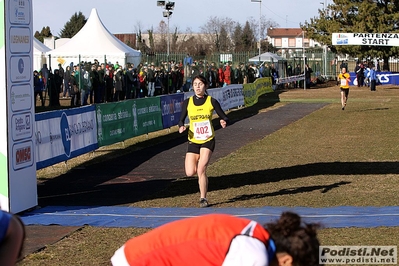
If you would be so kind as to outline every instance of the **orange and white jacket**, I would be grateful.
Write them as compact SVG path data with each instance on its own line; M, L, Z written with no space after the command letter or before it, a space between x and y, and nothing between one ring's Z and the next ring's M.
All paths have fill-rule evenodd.
M269 234L261 225L254 221L229 215L221 214L212 214L192 218L184 219L166 224L155 229L147 233L129 240L119 249L115 253L111 261L114 266L139 265L155 265L160 266L165 265L188 266L221 265L225 266L234 265L259 265L268 266L274 255L274 251L267 252L275 248L273 241L269 239Z

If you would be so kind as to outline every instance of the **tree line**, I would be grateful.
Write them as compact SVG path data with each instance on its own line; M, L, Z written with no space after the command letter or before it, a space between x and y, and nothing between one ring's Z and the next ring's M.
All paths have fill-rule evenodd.
M257 51L258 47L259 33L263 39L265 39L266 29L270 27L278 27L277 23L267 19L263 16L261 19L261 31L259 32L259 22L252 17L242 25L230 18L210 17L201 28L199 33L195 33L189 28L183 31L176 26L169 31L170 49L173 53L182 52L194 55L206 55L215 52L224 53L228 53L250 51ZM157 28L144 29L139 22L135 27L137 40L136 44L126 43L132 48L140 51L145 54L163 53L167 52L168 33L167 24L164 20L161 20ZM77 12L71 16L69 21L65 23L59 34L56 38L71 38L87 23L87 19L81 12ZM40 32L36 31L34 35L37 39L43 42L45 37L52 37L53 35L49 26L44 26ZM261 49L264 51L274 51L273 46L266 41L261 41ZM149 42L145 42L143 38L144 33L148 34Z
M393 57L397 58L398 52L398 47L386 46L366 46L368 45L333 46L331 38L332 33L397 33L399 29L399 0L334 0L324 8L319 10L319 16L312 18L301 26L306 33L308 37L328 46L331 51L340 54L347 54L360 60L369 60L375 58L384 60L383 70L389 70L388 58Z
M306 33L306 38L312 39L327 47L331 51L338 54L347 55L364 60L375 58L383 59L383 69L389 70L388 58L393 57L397 58L399 48L390 46L332 46L331 34L336 32L381 33L397 33L399 29L399 0L332 0L329 4L320 9L318 15L299 25ZM177 27L172 28L169 35L171 52L185 52L195 55L204 55L216 52L228 52L257 51L259 36L264 40L269 27L278 27L279 25L273 21L266 19L264 15L261 19L261 28L259 32L258 21L252 17L243 24L239 23L228 17L210 17L201 28L199 34L194 34L188 27L184 32ZM138 23L135 28L138 40L136 44L129 44L132 48L137 49L145 53L166 53L167 45L167 27L166 22L162 20L156 28L145 29ZM71 38L83 27L87 20L83 14L79 12L74 14L64 26L59 35L63 38ZM50 27L43 27L42 32L36 32L34 36L43 42L43 37L52 37ZM266 41L261 41L261 51L275 51L274 47ZM149 36L149 42L144 44L142 36L146 32Z

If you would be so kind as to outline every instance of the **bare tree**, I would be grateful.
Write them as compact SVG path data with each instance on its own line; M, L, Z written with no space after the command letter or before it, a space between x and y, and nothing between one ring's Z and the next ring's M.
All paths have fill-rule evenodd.
M152 28L148 30L149 38L149 46L152 51L154 51L155 47L154 38L154 31Z
M142 31L143 27L140 21L137 21L135 27L134 25L134 29L137 35L137 44L135 45L142 53L146 53L149 51L149 47L147 47L147 46L144 39L143 40Z
M134 28L134 32L138 34L140 32L142 32L143 28L144 28L141 22L142 21L136 21L136 23L133 28Z
M168 25L167 24L164 20L161 20L159 24L157 30L157 34L161 37L157 40L156 49L159 52L166 52L167 50Z
M175 27L174 31L171 37L171 51L177 51L177 43L179 38L179 34L178 27Z
M231 47L231 40L229 35L225 27L223 25L221 28L219 37L220 49L221 52L229 52Z
M142 37L142 33L140 29L139 28L137 35L137 46L139 50L143 53L147 53L149 51L149 47L147 47L147 46L144 39Z
M267 29L272 28L276 28L281 26L276 22L266 18L266 16L262 16L261 19L261 38L262 40L266 38L267 34Z
M239 23L230 18L226 17L224 18L222 18L222 26L224 27L227 32L229 36L232 36L234 32L234 30L237 24L239 24Z
M215 50L219 50L219 46L220 46L219 42L219 38L221 25L222 24L220 19L217 17L210 17L206 24L200 28L202 33L203 33L208 37L206 38L208 42L213 44L215 48Z
M176 43L177 48L176 51L178 51L186 53L194 54L194 50L197 42L198 42L198 38L195 36L199 34L194 34L191 28L188 27L185 31L184 33L180 33L179 36L179 41L180 42Z
M234 28L237 23L230 18L224 17L226 18L221 18L213 16L209 18L207 22L200 28L202 33L206 36L205 41L214 45L214 50L219 51L221 50L221 44L225 45L225 42L229 42L234 32ZM221 34L222 28L224 32L222 37ZM229 40L225 39L226 35Z
M271 27L279 27L279 24L271 20L266 18L267 17L263 15L262 17L261 15L260 26L261 26L260 30L260 37L262 40L266 38L267 33L267 29ZM259 40L259 18L250 17L248 20L250 27L252 30L254 35L255 41Z

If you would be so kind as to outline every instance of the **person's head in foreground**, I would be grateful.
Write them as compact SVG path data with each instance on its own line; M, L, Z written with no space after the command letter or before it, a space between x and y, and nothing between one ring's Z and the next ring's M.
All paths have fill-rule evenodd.
M11 213L0 210L0 265L16 265L18 259L21 258L23 246L25 238L25 228L23 223L19 217Z
M213 214L179 220L166 224L144 234L129 240L120 248L116 251L111 261L114 266L121 265L221 265L267 265L304 265L309 266L318 265L318 256L319 244L316 231L318 225L302 223L300 216L291 212L284 212L278 220L267 224L263 227L256 222L248 219L224 214Z

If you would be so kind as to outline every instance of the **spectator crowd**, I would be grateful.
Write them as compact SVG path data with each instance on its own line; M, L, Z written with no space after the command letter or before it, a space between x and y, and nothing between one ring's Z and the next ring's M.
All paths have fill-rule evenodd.
M72 63L64 69L60 63L53 73L44 66L42 70L34 72L34 92L36 101L40 100L41 105L44 106L47 92L50 100L50 106L60 106L59 98L70 98L71 107L97 103L115 102L128 99L132 99L190 91L192 87L191 80L198 75L204 75L209 82L209 88L223 87L232 84L241 84L252 83L259 77L272 77L273 84L278 77L278 71L274 64L265 63L261 65L238 63L234 65L230 62L221 63L197 61L188 56L181 61L162 62L158 64L150 63L141 63L136 66L130 63L123 66L116 62L101 63L96 60L92 62L82 62L76 65Z

